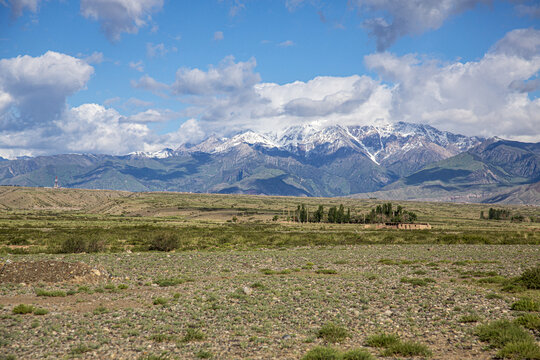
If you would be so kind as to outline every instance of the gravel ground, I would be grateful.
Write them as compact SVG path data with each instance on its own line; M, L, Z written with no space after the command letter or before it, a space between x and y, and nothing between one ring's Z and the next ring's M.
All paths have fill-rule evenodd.
M402 339L420 342L432 349L434 359L490 359L496 352L477 340L472 331L480 323L502 318L512 318L517 315L510 308L511 303L523 296L540 297L538 290L514 294L500 291L500 285L479 282L496 274L505 277L518 276L525 269L536 265L540 259L540 247L523 245L361 245L327 248L303 248L276 250L206 252L1 256L0 263L26 261L57 261L88 264L88 269L99 269L107 274L100 283L47 282L47 277L0 283L0 352L23 359L80 357L90 359L144 359L152 355L175 359L195 359L207 356L217 359L298 359L310 349L326 343L317 337L317 330L325 323L332 322L347 329L351 336L335 346L343 350L364 346L367 336L382 332L399 334ZM50 311L44 315L13 313L13 308L21 303ZM426 280L423 285L414 285L404 281L403 277ZM472 314L478 316L479 322L462 322L461 317ZM37 296L39 289L63 294L59 296ZM380 356L380 349L366 348L375 356Z

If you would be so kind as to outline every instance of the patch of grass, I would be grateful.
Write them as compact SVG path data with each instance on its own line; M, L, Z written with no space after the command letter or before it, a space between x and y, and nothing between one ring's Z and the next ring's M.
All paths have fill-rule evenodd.
M96 346L90 346L82 343L74 346L70 349L70 353L74 355L78 355L86 353L91 351L96 348L94 347Z
M159 343L171 341L172 341L176 338L173 335L157 333L150 336L149 339Z
M36 308L33 310L33 314L36 315L40 316L48 314L49 312L48 310L41 308Z
M337 274L337 271L333 269L319 269L315 271L315 273L320 274Z
M515 319L515 323L519 324L528 329L540 331L540 316L537 314L525 314Z
M199 350L195 355L197 358L202 359L210 359L213 357L213 353L207 350Z
M290 274L292 271L290 269L274 270L266 268L264 268L259 271L265 275L281 275Z
M254 289L265 289L266 287L265 285L259 282L256 282L250 285L250 287Z
M318 346L308 351L300 360L342 360L341 353L337 350L331 347Z
M95 315L98 315L108 313L108 309L105 306L101 305L97 307L93 310L93 314Z
M521 311L527 311L529 312L540 311L540 303L533 300L529 298L523 298L512 304L511 308L512 310Z
M166 360L170 359L170 357L167 352L164 352L158 355L150 354L151 355L142 356L138 359L141 360Z
M432 355L432 353L426 345L414 342L401 342L401 341L391 345L383 351L382 356L392 356L397 355L409 357L414 356L421 356L428 357Z
M375 357L366 350L364 349L353 349L343 353L342 358L344 360L375 360Z
M503 284L502 283L501 291L511 293L517 293L522 292L526 290L526 287L521 284L510 281Z
M486 299L503 299L504 297L502 295L494 293L491 293L486 295Z
M423 270L417 270L413 272L413 274L418 275L423 275L427 274L427 271Z
M501 348L511 343L534 342L533 336L518 324L513 323L505 319L498 320L491 323L478 326L475 330L475 333L479 338L482 341L488 342L492 347Z
M366 343L367 346L379 348L389 347L391 345L399 342L400 341L398 336L394 334L388 334L382 333L380 334L372 335L367 338Z
M50 297L65 297L67 296L66 292L65 292L61 290L52 290L48 291L43 289L36 289L35 291L37 296Z
M158 297L154 299L153 302L154 305L166 305L168 302L168 300L164 298L160 297Z
M540 264L536 266L523 272L520 278L520 281L526 288L531 289L540 289Z
M414 286L427 286L429 283L433 283L437 282L433 279L431 278L414 278L402 277L400 280L401 283L406 283L410 284Z
M126 284L119 284L118 287L118 289L123 290L127 289L130 287Z
M540 347L536 343L530 342L515 342L506 344L497 354L497 358L508 359L540 359Z
M201 330L200 329L188 328L183 338L182 337L182 342L201 341L205 339L206 338L206 334Z
M166 287L179 285L187 282L188 281L187 279L179 278L161 278L155 281L155 282L158 286L162 287Z
M398 265L399 263L398 261L391 259L380 259L379 262L380 264L389 265Z
M466 314L468 315L463 315L458 321L461 323L472 323L480 321L480 319L479 315L475 314Z
M321 338L326 341L334 343L339 342L350 336L349 332L345 328L340 326L333 323L326 323L319 329L317 333L317 337Z
M494 276L492 276L478 279L477 281L480 283L495 284L501 284L506 282L507 280L505 277L498 275Z
M13 314L26 314L33 313L34 309L34 308L32 305L20 304L16 306L12 309Z

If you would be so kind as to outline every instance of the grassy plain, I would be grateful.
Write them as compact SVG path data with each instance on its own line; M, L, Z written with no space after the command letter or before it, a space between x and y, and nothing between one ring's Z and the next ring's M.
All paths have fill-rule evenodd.
M342 203L354 214L366 213L382 201L370 200L163 193L136 193L66 189L59 190L0 187L0 267L4 262L55 260L78 262L105 269L110 276L98 283L0 283L0 355L28 359L41 358L230 359L300 359L308 354L325 353L340 359L367 352L378 358L488 359L522 346L514 343L505 350L480 339L477 327L505 318L538 341L538 312L535 307L540 301L540 290L516 285L515 278L540 262L540 223L480 220L480 211L487 213L488 205L399 202L405 209L418 213L418 222L430 222L432 230L386 230L366 229L360 224L299 224L287 222L287 214L303 203L313 212L320 203L327 208ZM70 240L99 240L98 253L61 254L63 243ZM148 251L150 242L160 233L177 235L180 247L174 252ZM400 341L381 348L367 340L383 333ZM527 217L540 218L538 207L506 207ZM522 345L534 353L534 343Z

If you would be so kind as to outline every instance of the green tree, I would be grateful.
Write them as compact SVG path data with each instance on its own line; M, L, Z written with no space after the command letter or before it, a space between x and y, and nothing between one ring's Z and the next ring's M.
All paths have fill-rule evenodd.
M317 210L314 214L314 222L320 222L323 220L324 214L324 210L323 205L319 205L318 209Z

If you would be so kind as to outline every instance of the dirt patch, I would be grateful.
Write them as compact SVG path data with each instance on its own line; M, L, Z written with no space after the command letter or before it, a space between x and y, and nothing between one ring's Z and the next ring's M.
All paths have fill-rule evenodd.
M46 261L34 261L10 262L0 265L0 283L34 283L38 282L57 283L62 282L85 283L96 283L108 279L109 275L104 269L92 267L80 262L69 262L48 260Z

